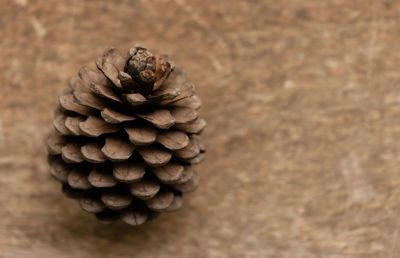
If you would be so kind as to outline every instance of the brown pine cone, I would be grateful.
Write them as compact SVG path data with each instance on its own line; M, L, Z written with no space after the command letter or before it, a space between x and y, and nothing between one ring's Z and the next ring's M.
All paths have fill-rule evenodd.
M161 212L175 211L182 206L182 193L194 191L198 184L198 176L191 166L203 160L205 150L196 137L203 129L207 123L197 114L202 102L195 93L195 86L187 82L183 70L175 67L165 56L155 56L143 46L137 46L129 50L127 58L114 48L107 49L103 55L97 58L96 64L98 69L94 70L83 66L76 77L71 78L69 86L60 97L54 121L55 130L50 134L47 141L51 174L62 183L63 192L72 198L78 199L81 206L86 212L94 213L101 221L108 222L119 219L131 225L139 225L155 217Z

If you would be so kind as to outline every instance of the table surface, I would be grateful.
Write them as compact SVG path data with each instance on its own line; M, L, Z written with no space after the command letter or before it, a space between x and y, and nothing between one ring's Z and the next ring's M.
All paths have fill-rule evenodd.
M244 1L180 0L63 1L49 0L0 0L0 174L0 257L174 257L329 257L400 257L400 72L400 2L375 0ZM103 225L91 215L82 211L76 201L63 197L58 184L49 176L44 139L50 128L57 96L81 66L93 63L96 56L111 45L125 51L137 42L172 56L176 64L184 67L203 101L202 114L209 124L202 137L208 149L206 160L196 168L200 175L201 185L197 191L184 197L184 207L179 212L163 215L156 221L137 228L128 227L122 223Z

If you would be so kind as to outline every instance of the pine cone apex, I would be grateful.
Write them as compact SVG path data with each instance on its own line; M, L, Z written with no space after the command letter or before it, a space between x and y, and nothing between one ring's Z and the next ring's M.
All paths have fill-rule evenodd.
M128 60L126 64L126 70L128 75L132 78L132 82L133 86L137 92L142 94L147 95L153 91L158 89L167 78L174 68L174 65L170 62L166 56L156 56L151 53L148 49L140 45L136 45L136 47L129 49L129 55Z
M183 202L182 193L194 191L198 184L198 177L192 166L204 158L205 149L196 136L201 133L206 124L198 114L201 104L200 98L196 95L194 86L188 82L183 69L177 67L165 56L155 56L145 47L137 45L129 50L125 58L117 48L111 47L96 59L97 70L93 70L85 66L80 69L76 77L71 78L69 86L61 95L53 124L55 129L49 136L47 142L51 175L63 185L63 192L70 197L79 199L80 206L86 211L95 214L97 218L105 222L110 222L119 218L130 225L139 225L156 217L159 213L174 211L180 208Z

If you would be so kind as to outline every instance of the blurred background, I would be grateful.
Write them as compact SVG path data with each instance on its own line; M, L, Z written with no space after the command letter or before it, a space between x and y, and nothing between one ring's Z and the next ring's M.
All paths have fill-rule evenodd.
M103 0L0 0L0 257L222 257L329 257L400 257L400 142L400 1L391 0L247 0L128 0L115 1ZM46 160L45 136L50 129L57 96L81 66L94 63L95 57L112 45L124 52L137 43L171 56L175 63L184 67L203 101L202 114L209 124L202 136L208 151L206 160L197 167L201 181L200 189L184 197L184 207L176 213L163 215L157 220L138 228L130 228L121 223L104 225L82 210L76 202L63 196L58 183L51 178Z

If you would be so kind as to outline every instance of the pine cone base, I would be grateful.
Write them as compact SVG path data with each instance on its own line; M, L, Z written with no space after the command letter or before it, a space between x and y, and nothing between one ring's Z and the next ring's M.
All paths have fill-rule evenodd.
M153 55L149 50L141 46L135 46L125 58L116 48L109 48L96 61L97 70L82 66L77 76L70 79L69 86L59 97L59 104L55 112L54 129L48 136L47 142L51 175L62 184L62 190L68 197L77 199L83 210L93 214L104 223L120 219L126 223L135 226L157 217L162 212L170 212L179 209L183 202L181 194L195 190L198 184L198 176L191 166L203 160L205 149L196 136L205 128L206 123L198 114L201 103L192 84L188 83L184 72L165 57Z

